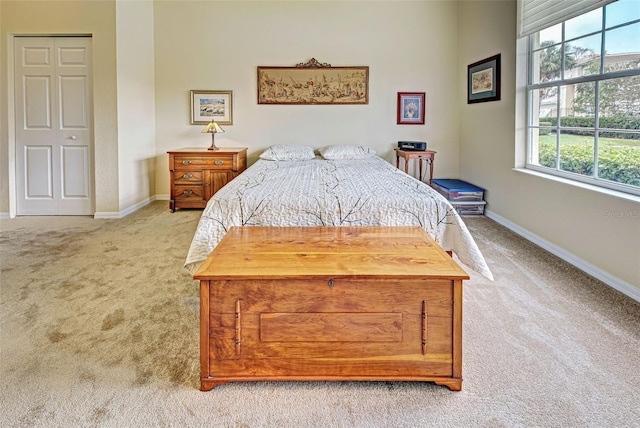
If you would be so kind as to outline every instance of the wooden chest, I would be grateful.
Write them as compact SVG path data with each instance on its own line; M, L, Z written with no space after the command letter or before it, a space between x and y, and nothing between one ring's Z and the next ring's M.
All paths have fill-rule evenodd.
M208 150L204 148L183 148L168 152L171 185L170 194L170 208L172 212L179 208L204 208L209 199L222 187L246 169L247 161L247 148L222 148L218 150Z
M200 306L201 390L231 381L274 380L371 380L432 381L455 390L461 390L462 374L462 281L470 277L420 227L245 227L231 229L193 277L200 280Z

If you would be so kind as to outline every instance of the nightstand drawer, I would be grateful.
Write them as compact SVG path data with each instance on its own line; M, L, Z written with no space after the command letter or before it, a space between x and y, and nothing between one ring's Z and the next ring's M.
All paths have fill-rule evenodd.
M198 170L207 169L233 169L233 156L209 156L205 157L183 156L175 156L175 169L188 169Z
M195 200L202 201L204 196L203 189L201 185L192 186L184 185L175 185L175 199L180 201Z
M183 184L186 185L198 184L202 183L203 175L202 170L194 171L187 171L182 170L178 171L173 171L173 183L177 185Z

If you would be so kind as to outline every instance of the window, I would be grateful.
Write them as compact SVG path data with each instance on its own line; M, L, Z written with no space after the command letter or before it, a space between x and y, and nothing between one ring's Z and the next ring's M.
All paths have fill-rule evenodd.
M640 195L640 2L636 0L620 0L543 29L528 36L528 61L527 158L526 167L532 169L634 194Z

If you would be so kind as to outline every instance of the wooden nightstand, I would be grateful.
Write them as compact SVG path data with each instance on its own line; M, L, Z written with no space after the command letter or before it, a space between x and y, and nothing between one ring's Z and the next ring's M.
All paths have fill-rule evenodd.
M247 148L222 148L218 150L208 150L204 148L183 148L168 152L171 185L170 200L170 208L173 213L178 208L204 208L208 200L222 187L246 169L247 161Z
M409 160L414 159L419 159L419 174L417 178L422 181L422 174L423 160L426 160L429 164L430 171L429 174L429 184L431 184L433 177L433 166L435 158L435 155L437 152L429 150L422 151L402 150L396 148L396 167L399 168L399 161L401 156L404 160L404 172L408 174L408 170Z

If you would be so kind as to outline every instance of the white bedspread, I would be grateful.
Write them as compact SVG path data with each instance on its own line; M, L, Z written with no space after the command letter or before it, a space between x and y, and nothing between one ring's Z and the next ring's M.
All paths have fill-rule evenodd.
M490 269L463 221L447 200L429 186L399 170L376 155L366 159L352 160L324 160L320 158L304 161L277 161L259 160L213 196L204 210L188 253L185 266L192 274L232 226L397 226L418 225L425 229L444 249L453 251L461 263L493 280Z

